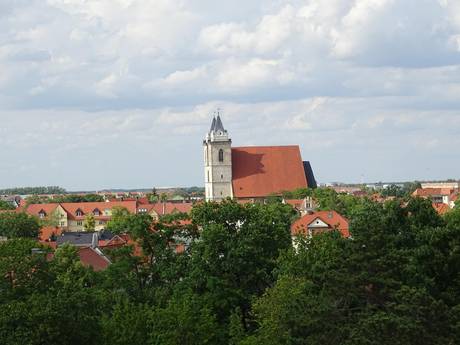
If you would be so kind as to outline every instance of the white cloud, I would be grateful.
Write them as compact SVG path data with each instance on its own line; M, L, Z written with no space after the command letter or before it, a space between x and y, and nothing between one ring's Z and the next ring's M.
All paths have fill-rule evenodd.
M0 154L4 166L13 167L25 160L30 160L30 171L38 172L47 168L35 156L38 149L51 156L50 161L60 163L60 157L68 155L95 170L106 169L91 152L96 148L123 153L108 155L115 161L122 159L123 167L135 164L144 157L155 157L165 167L175 151L191 166L201 160L199 144L213 110L223 107L225 123L231 128L235 143L244 144L300 143L322 179L353 179L362 165L372 165L365 174L378 179L382 176L416 178L417 170L438 177L444 173L433 168L428 172L416 158L444 164L451 158L443 158L442 149L458 143L460 91L460 3L456 0L346 0L238 1L230 2L174 0L19 0L0 2L0 123L0 141L8 150ZM153 175L141 177L142 184L150 184L149 179L157 179L166 184L195 184L201 182L201 166L184 178L178 157L172 172L157 171L155 159L148 165ZM70 157L50 173L50 183L77 184L63 175L73 175ZM405 162L403 154L413 157L409 167L395 169L394 174L384 169L395 159ZM119 172L114 162L112 180L103 183L123 184L130 172L124 168ZM25 173L7 184L29 184ZM89 173L82 175L82 185L93 183ZM3 167L0 179L12 179ZM424 150L429 149L431 157L423 157ZM373 149L378 161L366 151ZM344 171L334 171L338 162Z

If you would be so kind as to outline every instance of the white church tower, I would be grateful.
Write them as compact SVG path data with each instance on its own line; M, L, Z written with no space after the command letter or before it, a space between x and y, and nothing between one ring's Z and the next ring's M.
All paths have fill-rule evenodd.
M226 198L233 198L232 183L232 167L231 144L231 140L227 132L224 128L219 113L212 121L211 129L206 135L205 139L203 142L205 174L205 191L206 201L220 201Z

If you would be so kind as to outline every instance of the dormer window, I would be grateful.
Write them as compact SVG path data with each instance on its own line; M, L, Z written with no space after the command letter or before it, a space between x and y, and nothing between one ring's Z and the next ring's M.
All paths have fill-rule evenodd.
M224 153L223 149L220 149L218 154L218 158L219 162L223 162L224 160Z
M76 212L76 216L78 217L83 216L83 213L81 209L77 209Z
M47 214L46 213L44 210L41 210L38 214L41 219L45 218Z
M99 216L101 214L100 210L96 208L96 209L93 210L93 215L95 216Z

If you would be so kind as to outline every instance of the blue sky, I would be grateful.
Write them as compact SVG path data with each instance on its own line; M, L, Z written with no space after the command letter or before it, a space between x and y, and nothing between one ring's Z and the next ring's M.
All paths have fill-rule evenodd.
M456 0L370 0L240 1L222 2L207 0L1 0L0 5L0 187L40 185L59 185L71 190L88 189L203 185L201 142L214 110L219 107L235 146L255 145L300 144L304 160L310 160L318 181L369 181L460 178L460 2Z

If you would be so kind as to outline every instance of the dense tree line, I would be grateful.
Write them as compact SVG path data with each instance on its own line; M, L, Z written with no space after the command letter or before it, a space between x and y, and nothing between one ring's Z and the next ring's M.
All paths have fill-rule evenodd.
M68 203L91 202L100 202L104 201L104 197L102 195L94 194L85 194L81 195L77 194L67 194L63 195L56 195L52 197L43 196L35 195L30 196L25 200L29 204L35 204L56 203Z
M65 194L66 190L63 188L56 186L43 186L39 187L20 187L5 189L0 189L0 194L3 195L25 195L48 194Z
M342 238L337 231L297 240L292 246L289 226L296 215L290 206L275 202L265 205L242 205L229 201L220 204L206 203L195 207L189 220L183 213L154 223L147 214L131 215L120 211L110 225L112 232L129 232L142 248L144 257L134 256L131 246L109 251L113 264L104 272L94 272L80 264L75 247L61 245L52 261L47 260L47 249L35 250L37 242L21 238L0 244L0 337L2 344L237 344L457 344L460 337L460 211L456 209L443 219L434 211L430 202L422 199L411 199L406 206L395 200L382 205L364 199L349 208L351 239ZM186 245L178 251L177 242Z

